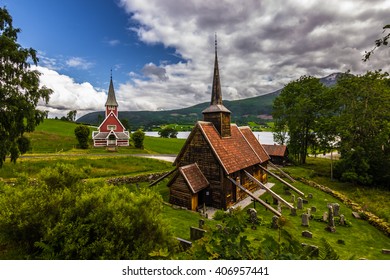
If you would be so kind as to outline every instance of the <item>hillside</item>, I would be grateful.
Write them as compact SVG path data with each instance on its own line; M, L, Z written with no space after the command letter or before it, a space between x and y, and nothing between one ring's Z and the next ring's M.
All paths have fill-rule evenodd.
M142 127L148 130L155 126L172 123L183 124L192 124L202 119L202 111L208 106L209 102L205 102L187 108L163 111L119 111L119 119L127 119L130 125L132 130ZM272 107L274 99L279 95L282 89L277 90L277 91L263 95L245 99L231 101L227 100L224 101L224 105L232 112L232 122L241 125L245 125L250 121L260 123L265 121L264 117L272 115ZM99 124L99 115L104 118L104 110L87 114L78 119L77 122L91 124ZM327 86L331 86L335 84L340 73L336 73L320 79L323 84Z

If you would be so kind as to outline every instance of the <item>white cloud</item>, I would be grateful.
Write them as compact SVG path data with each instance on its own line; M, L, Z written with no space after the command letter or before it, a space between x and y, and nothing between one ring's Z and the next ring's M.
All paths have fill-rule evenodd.
M162 43L165 47L174 47L178 55L186 59L188 63L154 65L150 64L144 65L143 72L149 79L144 79L135 74L130 74L130 81L119 86L118 94L124 99L132 100L124 107L134 110L180 108L209 100L214 58L214 32L218 33L218 51L220 71L224 99L238 99L271 92L280 88L292 80L297 79L302 75L325 76L337 71L359 73L380 68L387 70L390 60L389 51L377 51L368 63L363 63L361 59L364 52L372 47L375 39L380 37L382 28L388 21L388 9L390 1L355 0L307 1L287 1L283 0L269 1L248 0L244 2L231 0L210 1L164 0L122 0L121 5L138 25L131 27L142 41L148 44Z
M82 58L78 57L71 57L66 61L66 65L70 67L76 68L84 70L90 69L94 64L92 62L88 62L88 61Z
M71 78L65 75L62 75L55 71L45 67L37 66L38 67L33 66L32 69L36 69L41 73L40 80L41 84L53 90L48 104L40 103L38 108L44 110L49 110L49 117L61 117L71 110L77 110L78 112L77 116L79 117L89 112L104 110L104 105L107 97L105 92L98 91L89 83L77 83Z

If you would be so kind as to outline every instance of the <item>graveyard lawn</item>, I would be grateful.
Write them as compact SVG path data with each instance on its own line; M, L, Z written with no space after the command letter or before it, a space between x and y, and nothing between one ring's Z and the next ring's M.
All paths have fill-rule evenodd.
M352 210L333 197L319 190L299 182L293 184L307 195L311 192L312 198L304 198L309 202L303 204L303 210L297 210L297 216L291 216L290 211L286 206L282 206L282 214L288 220L283 228L293 235L299 242L320 247L324 245L321 240L323 238L330 244L339 256L340 260L357 259L390 260L390 254L383 254L382 249L390 249L390 238L370 224L366 221L359 219L355 219L352 215ZM190 234L190 226L197 227L200 219L203 219L200 214L186 210L178 210L166 205L164 208L164 214L171 222L172 229L177 237L188 239ZM277 240L279 235L279 230L271 228L273 214L257 203L256 204L257 215L262 221L254 231L251 226L248 220L248 225L243 235L246 235L251 242L253 246L258 247L266 234L270 235ZM336 231L332 233L325 229L328 224L322 221L323 213L328 211L327 207L328 203L337 203L341 206L339 213L344 215L346 220L347 225L343 226L339 225L340 217L335 217L335 221ZM275 183L272 190L278 193L287 201L291 201L291 195L285 193L284 187L280 183L270 179L270 182ZM316 207L316 212L312 213L312 217L309 221L309 226L302 226L302 220L301 215L307 212L307 208L311 208L312 206ZM166 183L166 179L152 188L161 193L165 202L168 198ZM213 220L206 220L205 228L214 228L218 222ZM260 199L272 202L272 197L268 194L263 194ZM308 231L312 233L312 238L305 237L301 236L303 231ZM253 202L244 209L245 213L250 208L254 207ZM296 201L299 195L295 193Z

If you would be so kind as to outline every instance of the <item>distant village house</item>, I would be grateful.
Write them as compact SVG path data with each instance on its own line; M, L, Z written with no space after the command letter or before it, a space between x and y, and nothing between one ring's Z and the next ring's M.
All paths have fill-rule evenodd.
M271 158L271 162L278 165L282 165L283 166L287 164L288 160L288 149L286 145L278 145L274 144L272 145L262 144L263 147L270 157Z

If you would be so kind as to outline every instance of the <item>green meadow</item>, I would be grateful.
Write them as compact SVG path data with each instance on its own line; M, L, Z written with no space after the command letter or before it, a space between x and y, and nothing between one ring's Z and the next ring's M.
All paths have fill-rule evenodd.
M25 157L19 158L15 165L7 160L0 172L0 178L6 182L15 180L22 173L33 179L43 168L53 166L59 163L68 163L86 171L90 180L106 180L113 177L134 176L159 172L169 171L173 169L172 163L159 160L132 156L136 154L177 154L186 140L181 139L167 139L152 137L145 137L144 149L136 149L132 146L119 149L117 153L109 152L101 148L90 148L86 150L76 149L77 143L73 132L77 124L56 120L46 120L32 133L28 134L33 146L32 151ZM297 216L291 216L288 208L282 208L282 212L287 221L284 228L291 233L302 243L321 246L321 239L325 238L337 253L341 259L361 259L390 260L390 255L381 253L381 249L390 249L390 238L365 220L353 218L351 209L330 195L300 182L293 184L306 194L311 193L314 197L309 200L302 210L297 210ZM286 167L286 171L296 178L301 177L320 183L344 194L367 210L388 222L390 218L390 197L387 191L379 189L371 189L338 182L330 180L330 159L309 158L306 165ZM175 209L168 204L169 191L167 187L168 178L151 188L161 195L165 203L163 209L164 216L169 222L172 230L177 237L189 239L189 226L198 226L198 221L202 218L201 214L185 210ZM260 205L254 204L261 222L254 231L249 224L244 233L251 242L260 244L266 234L278 238L279 231L270 227L273 214ZM321 221L322 215L327 209L327 203L340 203L340 213L345 215L347 222L347 226L342 226L337 223L340 218L336 217L336 232L332 233L325 230L326 223ZM301 226L301 214L314 205L317 210L310 221L309 227ZM270 182L275 184L272 189L289 202L292 196L285 193L283 186L278 182L270 178ZM128 184L128 188L135 191L139 187L148 187L149 181L138 184ZM213 229L220 221L206 220L205 228ZM313 238L306 238L301 236L304 229L313 233ZM260 199L273 201L269 194L264 194ZM252 202L247 208L254 207Z

